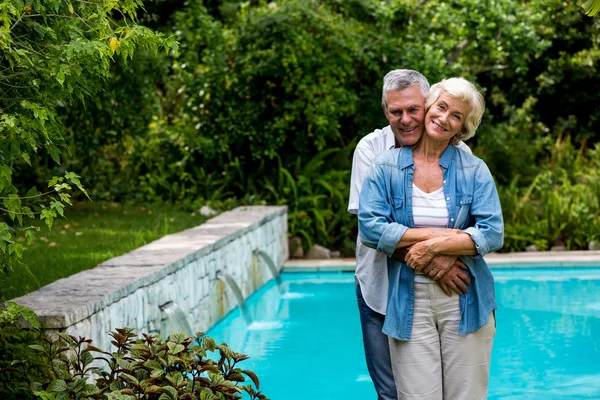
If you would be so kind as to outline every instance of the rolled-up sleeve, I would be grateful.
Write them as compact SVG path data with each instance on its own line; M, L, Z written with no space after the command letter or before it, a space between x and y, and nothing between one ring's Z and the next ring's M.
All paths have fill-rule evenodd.
M385 171L383 166L377 163L374 163L361 189L358 214L359 226L359 237L362 243L369 247L373 248L390 256L394 253L397 244L405 233L408 227L398 223L393 220L393 208L388 193L388 189L386 185L388 181L385 177Z
M473 201L470 213L476 222L473 227L466 228L464 232L470 235L475 244L478 255L483 256L492 251L498 250L503 246L504 236L504 227L501 206L497 190L492 176L486 164L481 162L475 174L474 191Z

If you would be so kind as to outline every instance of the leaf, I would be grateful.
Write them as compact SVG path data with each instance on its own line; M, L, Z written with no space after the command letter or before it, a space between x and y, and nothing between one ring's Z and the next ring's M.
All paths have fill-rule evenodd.
M215 340L210 337L203 337L202 340L202 346L208 350L210 351L214 351L216 347L216 345Z
M23 152L22 154L21 152L21 156L30 167L32 166L30 157L28 153Z
M9 216L13 221L15 217L16 216L22 212L21 207L21 199L15 194L9 194L7 198L4 199L3 203L6 208Z
M36 397L38 397L43 400L56 400L56 397L52 394L45 391L37 391L33 393Z
M83 362L84 367L91 364L94 360L94 358L91 353L87 350L83 350L80 357L81 359L82 364Z
M8 254L14 256L19 259L22 258L22 253L24 249L23 245L18 243L8 244Z
M149 360L145 362L144 361L143 365L148 368L157 369L161 369L163 368L161 364L158 362L154 360Z
M129 381L139 386L139 380L135 377L131 375L126 373L122 373L121 376L121 377L125 378L125 380Z
M86 384L82 391L81 392L82 395L87 396L93 396L100 393L100 389L95 385L91 384Z
M70 335L63 332L58 333L58 335L62 340L63 340L70 346L75 346L76 344L76 342L74 338Z
M161 392L169 396L169 398L173 400L177 400L178 398L178 394L176 389L172 387L168 386L164 387L162 387L160 391Z
M600 0L586 0L581 6L586 14L587 15L591 17L596 15L600 10Z
M167 342L167 345L169 349L172 354L176 354L181 352L186 349L185 348L183 345L171 342Z
M63 182L63 178L62 177L54 176L48 181L48 187L52 187L59 183L61 183Z
M202 391L200 395L200 400L218 400L218 397L216 396L212 393L208 391Z
M116 361L118 366L124 369L129 370L131 369L131 364L129 361L125 360L121 357L117 357Z
M39 345L29 345L30 348L37 351L42 352L46 351L45 350L45 348L43 346Z
M59 393L60 392L65 392L68 388L67 383L63 380L58 379L51 382L47 389L48 391L53 392Z
M27 197L33 197L38 196L38 191L36 187L34 186L27 191L26 196Z
M1 192L7 187L12 184L11 183L11 178L12 172L11 168L7 165L0 165L0 192Z
M183 375L179 372L175 372L172 376L172 380L171 380L176 387L179 387L184 381Z
M177 332L170 335L170 340L177 343L181 343L185 341L188 337L188 335L182 332Z
M135 398L136 397L125 394L120 393L120 391L114 391L109 393L105 393L104 396L106 396L106 400L135 400Z
M39 327L38 320L37 316L34 311L33 311L27 307L18 304L14 302L9 302L7 307L8 311L25 319L30 325L36 329L40 328ZM44 351L43 347L37 351Z
M87 378L80 378L78 379L70 385L73 392L78 393L84 390L85 387L87 382Z
M113 54L115 53L116 49L120 46L120 42L116 37L112 37L109 42L109 46Z
M153 369L151 372L151 376L152 378L156 378L162 376L166 374L166 371L163 369Z
M41 211L40 218L41 220L45 220L46 224L50 230L52 227L54 218L56 217L56 212L53 210L48 209L44 209Z
M246 375L251 379L254 384L256 388L256 389L260 389L258 376L252 371L248 370L242 370L242 373Z

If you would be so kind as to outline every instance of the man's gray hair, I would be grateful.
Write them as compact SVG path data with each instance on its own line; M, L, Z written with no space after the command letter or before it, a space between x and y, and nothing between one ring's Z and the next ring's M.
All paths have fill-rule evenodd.
M429 93L430 85L426 77L417 71L406 69L397 69L391 71L385 75L383 81L382 102L386 110L388 108L386 94L389 91L403 90L414 85L418 85L424 97L427 98Z
M455 99L461 101L469 106L469 112L465 119L462 131L454 136L451 141L452 144L458 144L461 140L464 141L474 136L479 125L480 125L483 114L485 110L485 102L483 97L477 87L467 80L462 78L451 78L445 79L433 85L426 101L425 107L428 113L430 107L434 104L442 93L446 93Z

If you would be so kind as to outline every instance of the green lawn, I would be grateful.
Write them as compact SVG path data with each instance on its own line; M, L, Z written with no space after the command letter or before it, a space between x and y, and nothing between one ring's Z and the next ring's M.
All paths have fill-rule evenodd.
M41 229L33 243L28 247L23 256L24 262L29 268L34 278L23 268L18 268L6 279L0 282L0 298L10 299L24 295L54 281L93 267L108 259L123 254L168 234L177 232L203 223L208 218L196 213L179 211L164 205L145 207L112 203L95 202L78 204L65 210L66 219L56 219L51 232L44 226L40 225Z

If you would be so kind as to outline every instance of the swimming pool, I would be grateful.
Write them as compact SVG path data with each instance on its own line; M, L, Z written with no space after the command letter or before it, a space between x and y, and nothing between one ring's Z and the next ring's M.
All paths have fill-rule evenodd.
M364 360L352 273L283 273L280 287L271 281L248 299L247 304L254 321L248 326L237 309L228 315L207 333L219 342L225 341L232 349L248 354L251 358L239 366L255 371L259 377L262 391L273 400L289 400L376 399ZM497 319L498 323L492 358L489 399L517 400L600 399L600 268L538 268L532 269L494 269L498 304Z

